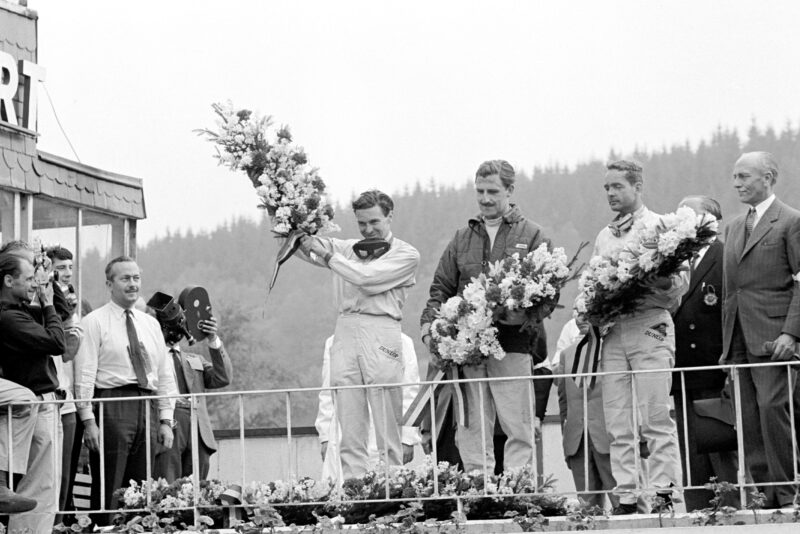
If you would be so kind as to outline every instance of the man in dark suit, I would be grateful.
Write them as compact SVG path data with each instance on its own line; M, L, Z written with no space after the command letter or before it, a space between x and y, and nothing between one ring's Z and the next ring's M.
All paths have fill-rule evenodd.
M715 476L719 481L736 482L736 439L733 427L718 419L709 411L704 411L702 407L725 409L721 396L727 375L721 370L674 373L672 384L681 453L684 469L684 485L701 486ZM717 239L691 260L689 287L673 317L676 335L676 369L716 365L722 350L722 315L723 243ZM690 196L681 201L680 205L692 208L697 213L710 215L720 221L722 217L720 204L708 196ZM691 511L707 507L710 499L715 497L710 490L685 490L684 495L687 510ZM720 440L713 443L703 437L711 434L704 429L712 430L718 437L729 436L729 441ZM688 451L685 445L688 439Z
M796 351L796 343L800 336L800 289L792 277L800 268L800 213L777 199L772 191L778 176L778 166L773 156L766 152L750 152L742 155L736 162L733 173L733 183L741 201L749 206L748 213L735 219L725 230L723 329L723 362L761 364L793 360ZM788 482L784 485L764 487L768 506L791 506L794 498L793 482L795 470L792 447L789 398L797 376L797 367L764 365L739 369L745 460L755 482Z
M198 354L181 351L179 344L183 334L173 332L161 322L170 358L175 368L176 383L181 394L202 393L209 389L217 389L229 385L232 374L232 366L231 361L217 333L217 322L213 316L206 320L201 320L198 325L201 330L208 335L207 340L211 363ZM171 482L178 478L189 476L193 473L191 419L191 404L188 397L176 400L175 417L176 424L175 437L171 448L166 449L162 447L156 457L154 468L154 477L162 477ZM200 395L197 399L197 410L199 473L201 481L207 477L210 464L210 457L218 448L214 437L205 397Z

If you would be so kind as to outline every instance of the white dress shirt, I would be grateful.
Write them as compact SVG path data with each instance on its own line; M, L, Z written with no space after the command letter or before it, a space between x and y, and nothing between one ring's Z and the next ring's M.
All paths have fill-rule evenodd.
M138 384L128 351L129 344L126 323L126 310L112 301L83 317L82 323L84 337L74 361L75 392L79 417L83 421L93 418L91 403L95 388L105 389ZM174 366L164 350L165 343L160 326L156 319L136 309L131 309L134 325L140 342L144 348L143 355L149 359L148 388L160 395L178 395L174 375ZM173 419L175 399L162 399L158 401L160 419Z
M775 194L772 194L766 199L755 206L755 215L753 223L753 228L755 228L762 217L767 210L775 200Z

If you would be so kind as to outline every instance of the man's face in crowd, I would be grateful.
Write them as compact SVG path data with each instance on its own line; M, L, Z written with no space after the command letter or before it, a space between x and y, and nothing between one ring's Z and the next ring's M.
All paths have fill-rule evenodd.
M106 281L106 285L110 289L111 295L111 300L118 305L126 309L132 308L139 297L140 281L140 270L138 266L135 262L121 262L113 265L111 269L111 279Z
M393 214L392 210L385 216L381 207L378 205L365 209L354 210L360 233L365 238L375 238L386 239L391 232L390 226Z
M608 170L605 177L605 189L609 205L612 211L623 214L632 213L636 208L640 197L642 184L641 183L631 184L625 176L625 172L618 170Z
M505 214L509 207L510 199L514 189L513 184L505 188L498 174L494 174L484 177L477 177L475 181L475 191L480 211L483 217L489 219L495 219Z
M768 172L764 168L757 154L745 154L737 160L733 172L733 185L737 192L740 201L751 206L755 206L767 198L772 194L772 190L774 177Z
M73 271L73 260L67 259L63 260L55 258L53 260L53 268L54 272L58 273L58 279L61 284L66 285L70 284Z
M31 262L24 259L20 261L20 272L16 277L12 277L6 274L3 284L9 290L11 298L18 303L30 303L35 297L36 286L34 274L34 268Z

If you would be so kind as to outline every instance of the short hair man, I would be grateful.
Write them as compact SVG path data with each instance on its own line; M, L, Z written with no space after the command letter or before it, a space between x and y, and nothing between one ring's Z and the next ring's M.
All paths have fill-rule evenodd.
M210 362L198 354L181 350L179 343L184 335L163 322L160 322L167 346L167 351L174 367L176 383L180 394L204 393L207 389L217 389L229 385L233 371L231 360L217 333L217 319L213 316L206 320L201 320L197 326L207 335L206 340L211 361ZM201 481L207 478L210 465L210 458L217 449L217 443L214 437L205 397L200 395L197 399L197 435L191 435L191 402L185 397L177 400L175 410L176 429L172 447L163 449L157 453L154 469L154 478L164 477L170 483L178 478L190 476L193 472L192 448L193 442L197 442L199 473Z
M672 387L682 457L687 468L683 475L691 474L691 486L702 486L713 476L719 481L736 483L736 439L733 427L699 412L697 408L705 402L718 402L727 376L720 370L684 372L683 381L678 373L673 374ZM722 317L723 243L717 239L698 253L692 260L688 290L682 297L680 305L673 313L676 337L676 368L684 368L716 365L722 350ZM699 214L708 214L721 222L722 216L719 202L707 196L695 195L684 198L678 206L691 208ZM714 494L706 489L687 490L683 491L687 511L705 508ZM701 437L713 433L719 437L727 434L730 438L729 446L717 445L713 452L707 449ZM682 445L688 440L688 450ZM690 480L685 475L685 487Z
M760 364L796 358L796 343L800 337L800 288L793 277L800 269L800 213L777 199L773 191L778 175L778 165L773 155L766 152L750 152L742 155L734 164L733 183L741 202L749 206L748 212L734 219L725 229L723 328L723 362ZM763 365L738 369L741 385L744 447L746 464L756 483L774 482L786 484L763 488L768 498L767 507L791 507L796 492L793 486L795 468L791 443L790 395L794 387L790 388L786 377L795 385L797 378L797 367ZM800 415L800 399L794 394L795 418Z
M668 277L651 277L646 281L653 289L634 312L620 318L610 327L603 340L601 371L620 373L604 375L601 380L605 420L611 440L610 453L612 472L617 485L615 493L620 499L616 514L637 513L637 464L635 460L638 430L634 425L634 412L639 414L640 431L650 450L650 480L663 500L662 507L671 509L671 487L680 485L681 469L675 422L670 415L670 373L627 373L635 370L671 369L674 365L675 339L674 325L669 310L677 305L687 286L688 274L682 273ZM632 231L637 221L654 221L660 218L643 204L643 168L636 162L620 160L608 164L604 185L609 206L616 216L612 222L601 230L596 238L594 255L609 256L628 242L638 239L637 231ZM635 384L639 406L633 407L632 384Z
M467 226L458 230L441 257L430 288L430 297L421 317L423 341L430 348L430 328L439 307L451 297L460 294L471 279L488 270L490 264L516 253L526 254L547 241L540 226L524 216L511 199L515 186L515 170L506 160L491 160L480 164L475 177L475 191L480 214L469 219ZM495 470L494 427L496 418L507 437L504 449L504 465L506 469L533 463L532 425L535 415L529 412L529 386L526 381L496 382L466 383L461 386L466 393L468 425L459 424L457 428L457 446L466 471L482 469L485 463L488 473ZM482 365L460 369L464 378L491 378L509 376L530 376L532 372L531 356L535 342L535 335L520 331L520 324L497 324L499 342L507 354L503 360L490 358ZM481 419L485 422L484 442L482 442ZM480 389L483 389L484 405L480 404ZM428 379L432 378L433 366L429 366Z
M19 255L3 254L0 258L0 275L2 282L0 289L0 364L5 379L31 391L37 400L57 400L56 391L59 385L52 355L63 353L65 345L63 327L53 305L53 284L40 285L35 281L33 264ZM59 474L53 465L53 455L58 446L57 418L58 408L55 404L43 404L34 408L36 413L32 436L26 421L14 428L14 454L27 459L27 469L17 489L20 495L39 501L32 511L12 516L9 521L9 531L18 532L28 529L32 532L47 532L52 529L58 505L58 488ZM28 306L34 298L38 299L44 324L40 322ZM28 442L17 443L17 433Z
M139 267L131 257L121 256L110 261L104 270L111 301L82 318L84 337L75 359L75 389L78 414L84 426L84 440L90 451L90 463L92 471L92 507L99 507L101 500L108 509L117 508L118 500L112 493L130 480L146 480L146 440L156 436L148 436L145 427L146 410L150 410L153 403L136 401L137 397L153 395L177 395L173 367L166 357L164 336L156 319L134 308L140 290L141 276ZM170 448L173 440L173 401L162 399L157 401L158 415L151 418L151 434L157 434L157 441ZM131 401L102 403L103 417L104 449L100 450L98 423L101 403L92 403L91 399L129 397ZM100 495L100 475L105 478L105 495ZM104 454L105 470L100 474L100 454ZM156 447L151 448L151 461L154 455Z
M400 383L403 377L402 348L400 321L408 289L415 284L415 275L419 262L419 254L413 246L393 236L391 229L394 206L392 199L382 191L370 190L359 195L352 205L363 241L305 236L301 244L301 252L316 265L329 268L333 274L338 315L331 352L331 386ZM400 388L386 388L383 392L372 388L339 390L337 394L338 417L342 430L340 454L344 479L363 475L370 468L367 443L370 407L375 430L379 454L388 465L401 465L403 456L401 439L402 395Z

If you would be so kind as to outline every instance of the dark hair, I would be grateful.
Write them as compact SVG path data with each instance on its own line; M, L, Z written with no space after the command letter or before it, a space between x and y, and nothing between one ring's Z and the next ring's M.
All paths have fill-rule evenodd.
M513 167L508 161L500 159L483 161L476 172L475 179L483 178L497 174L505 188L507 188L515 183L515 171Z
M641 165L633 161L625 160L619 160L608 163L606 167L609 170L613 170L623 172L625 177L632 186L638 183L643 183L643 179L642 175L643 169Z
M395 208L392 199L386 194L376 189L375 189L362 192L352 203L352 207L353 211L371 208L375 206L380 206L384 216L386 216Z
M46 254L48 258L52 261L59 260L63 261L66 260L73 260L73 254L67 249L60 246L54 246L46 250Z
M706 195L689 195L680 201L680 205L684 205L688 201L694 200L698 202L705 213L707 213L715 217L718 221L722 219L722 214L721 207L718 201Z
M4 279L7 274L15 278L21 273L22 266L22 262L27 260L15 254L3 253L0 256L0 280Z
M136 263L134 259L128 256L123 255L113 259L106 265L105 270L105 274L106 280L112 280L112 270L114 265L119 263L132 262Z
M4 244L0 249L0 254L4 254L13 252L18 250L22 250L33 251L33 248L26 242L22 240L13 240Z

